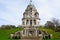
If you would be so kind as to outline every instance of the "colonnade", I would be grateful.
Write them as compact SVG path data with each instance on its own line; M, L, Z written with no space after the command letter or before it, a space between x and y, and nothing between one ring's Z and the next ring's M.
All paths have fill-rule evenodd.
M32 25L30 26L37 25L38 24L36 20L25 19L23 25Z

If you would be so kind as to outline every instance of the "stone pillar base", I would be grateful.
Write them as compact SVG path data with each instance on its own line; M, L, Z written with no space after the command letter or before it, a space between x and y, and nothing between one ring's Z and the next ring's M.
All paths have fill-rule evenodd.
M24 37L19 40L42 40L42 37Z

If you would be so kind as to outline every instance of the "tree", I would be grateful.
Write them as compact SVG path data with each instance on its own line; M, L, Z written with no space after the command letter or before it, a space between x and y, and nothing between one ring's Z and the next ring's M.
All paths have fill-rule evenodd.
M14 25L1 25L1 29L9 29L16 28L16 26Z
M1 29L9 29L12 28L8 26L10 25L1 25Z
M54 28L54 24L50 21L47 21L45 25L46 28L52 28L53 29Z
M16 28L16 26L14 25L10 25L11 28Z
M59 26L60 24L60 23L59 19L53 18L52 21L53 25L54 23L55 28Z
M59 19L54 18L50 21L47 21L45 25L45 27L50 28L51 28L55 31L60 31L60 23Z

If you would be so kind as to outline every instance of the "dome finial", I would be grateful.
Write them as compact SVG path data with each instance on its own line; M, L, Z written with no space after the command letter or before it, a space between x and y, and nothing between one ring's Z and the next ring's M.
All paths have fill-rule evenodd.
M32 4L32 0L30 0L30 4Z

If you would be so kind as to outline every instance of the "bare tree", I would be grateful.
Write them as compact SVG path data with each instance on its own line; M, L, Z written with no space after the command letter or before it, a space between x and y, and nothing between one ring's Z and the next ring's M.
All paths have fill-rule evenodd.
M53 24L54 22L54 26L57 27L60 25L60 23L59 19L53 18L52 21Z
M47 21L45 25L45 27L50 28L54 29L52 28L54 28L54 24L50 21Z

